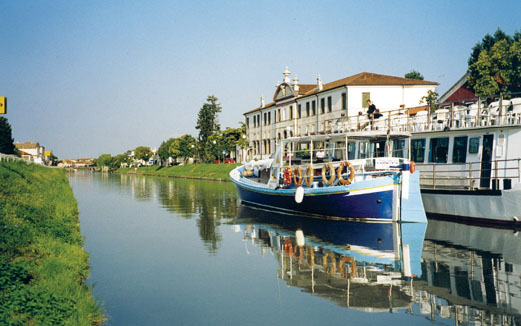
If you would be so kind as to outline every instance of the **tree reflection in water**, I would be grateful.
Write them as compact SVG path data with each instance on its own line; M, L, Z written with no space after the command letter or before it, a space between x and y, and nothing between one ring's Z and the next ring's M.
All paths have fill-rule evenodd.
M177 216L186 219L197 219L197 225L200 237L210 253L215 253L222 239L222 235L219 231L218 227L224 219L234 218L239 204L234 185L228 182L223 182L187 179L173 178L162 178L121 174L121 184L127 185L126 189L130 189L134 198L138 200L158 200L167 211L175 212Z

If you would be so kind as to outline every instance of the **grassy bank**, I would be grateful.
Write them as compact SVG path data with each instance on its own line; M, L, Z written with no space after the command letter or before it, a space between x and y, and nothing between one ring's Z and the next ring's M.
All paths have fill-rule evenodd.
M167 167L154 166L150 167L128 168L120 168L115 172L124 173L159 176L176 177L187 178L208 179L225 181L229 181L229 172L240 164L189 164L187 165L182 165Z
M67 179L62 170L43 167L33 164L28 165L23 162L0 162L0 325L96 325L104 322L99 306L92 297L91 289L83 283L89 274L88 255L82 248L83 245L79 227L77 204Z

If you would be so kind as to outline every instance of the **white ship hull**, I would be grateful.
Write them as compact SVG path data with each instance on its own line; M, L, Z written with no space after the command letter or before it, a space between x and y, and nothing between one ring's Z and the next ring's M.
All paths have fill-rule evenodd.
M428 217L432 218L463 222L482 224L511 225L518 223L518 219L521 218L521 190L492 190L474 191L424 190L422 194L423 203Z

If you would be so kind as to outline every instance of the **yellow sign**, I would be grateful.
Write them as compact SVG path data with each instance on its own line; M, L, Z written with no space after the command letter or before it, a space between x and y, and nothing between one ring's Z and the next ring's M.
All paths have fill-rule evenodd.
M3 96L0 96L0 114L6 114L7 112L7 98Z

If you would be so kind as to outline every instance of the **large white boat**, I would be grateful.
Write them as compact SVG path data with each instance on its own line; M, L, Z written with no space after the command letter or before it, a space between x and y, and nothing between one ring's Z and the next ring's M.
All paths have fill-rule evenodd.
M489 103L476 99L445 104L430 114L426 107L383 112L382 118L371 121L364 115L350 116L328 122L331 132L340 132L344 130L377 130L408 131L412 134L410 143L405 144L405 148L398 150L410 150L411 156L421 174L420 185L424 207L429 218L445 219L455 221L511 226L517 224L521 213L521 97Z

